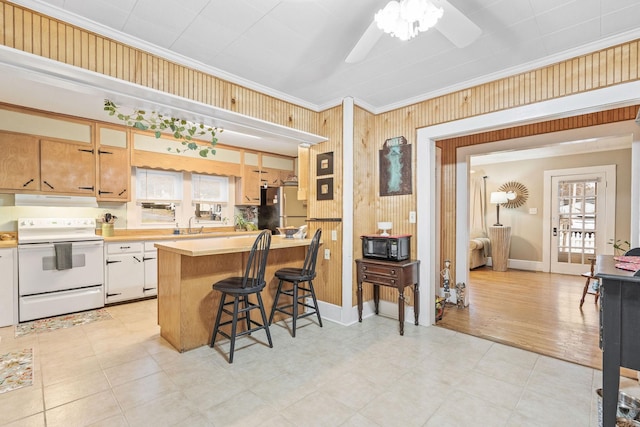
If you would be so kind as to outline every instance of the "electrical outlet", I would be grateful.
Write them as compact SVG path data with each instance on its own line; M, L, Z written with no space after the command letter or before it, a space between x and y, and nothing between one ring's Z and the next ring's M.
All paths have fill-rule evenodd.
M336 230L332 230L331 233L331 239L334 241L338 240L337 239L337 232Z
M325 260L329 260L330 258L330 251L329 249L325 249L324 252L324 258Z
M416 223L416 212L414 211L410 211L409 216L409 222L412 223Z

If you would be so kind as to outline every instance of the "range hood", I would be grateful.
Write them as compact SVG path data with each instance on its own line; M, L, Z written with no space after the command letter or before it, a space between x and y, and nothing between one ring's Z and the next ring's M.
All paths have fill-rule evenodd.
M98 207L97 200L95 197L78 196L50 195L15 194L15 206L29 206L50 207L48 206L57 207Z

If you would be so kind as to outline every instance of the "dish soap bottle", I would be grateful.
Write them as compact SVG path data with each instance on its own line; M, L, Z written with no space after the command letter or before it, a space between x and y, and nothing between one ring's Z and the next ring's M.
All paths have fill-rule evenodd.
M179 235L180 233L179 227L179 223L177 221L176 223L176 227L173 231L174 236L175 235Z

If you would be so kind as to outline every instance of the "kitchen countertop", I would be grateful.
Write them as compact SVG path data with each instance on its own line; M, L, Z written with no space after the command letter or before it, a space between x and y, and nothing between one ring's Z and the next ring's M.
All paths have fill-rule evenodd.
M17 241L15 240L8 240L4 241L0 241L0 249L5 248L16 248L17 246Z
M0 248L13 248L17 247L17 233L13 232L3 232L1 233L0 234Z
M256 231L208 231L196 234L174 234L162 233L154 234L145 232L143 233L136 233L135 231L119 234L116 230L116 236L104 237L105 243L131 241L152 241L175 240L179 241L184 240L207 239L225 237L248 236L256 236L260 233L260 229Z
M187 240L175 242L159 243L154 244L156 248L183 255L195 257L200 256L245 252L249 252L256 238L255 236L238 236L238 237L219 239L207 239ZM301 239L289 238L279 235L273 235L271 241L270 249L278 249L305 246L310 245L312 239Z

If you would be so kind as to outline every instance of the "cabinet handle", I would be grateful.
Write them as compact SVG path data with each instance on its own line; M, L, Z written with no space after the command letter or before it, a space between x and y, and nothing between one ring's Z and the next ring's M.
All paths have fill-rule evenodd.
M120 249L129 249L132 247L128 246L120 246Z
M107 293L106 296L109 297L114 296L121 295L121 293Z
M390 273L395 275L396 274L396 270L392 269L391 271L390 269Z
M138 262L142 262L138 257L134 256L132 257Z
M94 150L92 149L78 149L78 151L83 152L85 152L93 154L94 152Z
M113 260L115 261L109 260L107 260L106 263L107 264L118 263L123 261L117 260Z
M118 195L118 196L122 196L127 190L125 189L121 191Z
M367 266L362 266L362 270L365 271L367 270Z
M143 257L143 261L152 260L157 259L154 257Z
M89 190L94 191L94 186L90 186L92 187L78 187L78 189L85 190Z
M98 150L98 154L113 154L113 152L104 151L102 150Z
M396 282L393 278L391 281L392 284L395 284Z
M32 179L31 179L23 184L22 186L25 187L34 181L33 177Z
M106 191L98 190L98 194L100 195L105 194L111 194L114 192L108 191Z
M150 288L143 288L143 291L147 291L157 289L154 287Z
M363 279L367 279L367 275L363 274L362 278L363 276Z
M42 182L46 185L51 189L53 189L55 188L46 181L44 181Z

